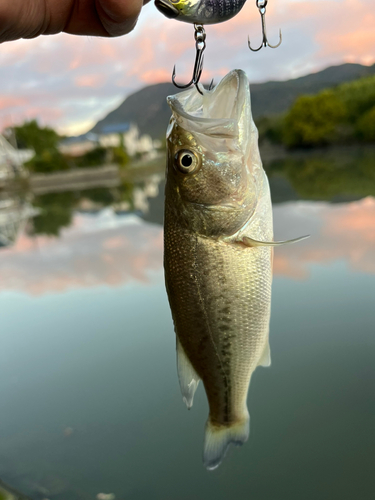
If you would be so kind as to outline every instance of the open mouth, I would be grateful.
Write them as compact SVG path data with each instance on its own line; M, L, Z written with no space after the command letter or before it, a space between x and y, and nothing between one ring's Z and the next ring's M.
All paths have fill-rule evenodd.
M179 15L179 11L173 6L168 3L164 0L155 0L155 5L158 10L164 15L168 18L172 19L177 17Z

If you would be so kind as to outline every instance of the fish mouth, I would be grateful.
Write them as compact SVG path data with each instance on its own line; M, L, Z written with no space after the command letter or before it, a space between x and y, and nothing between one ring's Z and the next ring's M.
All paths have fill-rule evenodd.
M164 15L168 18L173 19L177 18L179 14L179 13L178 9L165 0L155 0L155 5L158 10Z
M178 124L183 128L192 132L197 132L209 137L236 138L243 144L248 142L252 121L251 116L250 93L249 84L246 74L241 70L233 70L224 77L215 88L209 91L199 84L202 91L202 95L193 88L167 98L168 103ZM155 0L159 2L164 0Z

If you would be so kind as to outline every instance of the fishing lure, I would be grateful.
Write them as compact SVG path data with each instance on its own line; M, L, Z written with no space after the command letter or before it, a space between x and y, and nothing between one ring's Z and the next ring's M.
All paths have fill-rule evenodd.
M201 94L198 84L203 70L203 53L206 47L206 34L204 29L204 25L222 23L232 18L240 12L246 0L155 0L155 5L160 12L170 19L175 19L187 23L194 24L195 34L196 55L192 79L186 84L177 84L175 80L176 72L174 67L172 75L173 84L177 87L183 89L194 85ZM251 48L250 39L248 39L249 50L258 51L263 47L277 48L282 42L281 29L279 32L279 41L277 45L272 45L268 42L266 28L265 17L268 0L256 0L256 5L261 15L262 29L262 43L257 49Z
M201 24L217 24L228 20L235 16L242 8L246 0L155 0L155 5L166 17L188 23Z

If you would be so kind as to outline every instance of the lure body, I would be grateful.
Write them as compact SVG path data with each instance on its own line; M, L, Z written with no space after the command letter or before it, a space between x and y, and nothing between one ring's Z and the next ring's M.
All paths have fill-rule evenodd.
M215 24L227 21L239 13L243 6L246 0L179 0L175 1L171 0L155 0L155 5L159 11L169 18L175 19L184 22L194 24Z

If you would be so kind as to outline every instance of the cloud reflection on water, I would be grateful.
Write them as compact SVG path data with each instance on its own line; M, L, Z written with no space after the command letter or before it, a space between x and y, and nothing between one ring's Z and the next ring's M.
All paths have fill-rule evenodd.
M284 233L285 238L307 234L312 235L309 239L295 245L280 247L275 250L274 267L274 274L297 279L302 279L308 277L308 268L310 264L327 264L340 260L346 261L351 270L375 274L375 199L370 196L359 201L345 204L312 203L306 202L290 203L276 207L274 224L277 234L281 235L281 230L289 231L288 235Z
M32 237L23 232L13 247L2 249L0 253L0 291L18 290L33 295L55 292L63 292L72 288L93 287L102 285L117 286L134 281L146 284L152 282L152 273L161 273L163 237L161 226L146 223L134 215L117 215L110 209L106 209L97 214L76 214L72 226L62 231L60 238ZM276 239L286 239L310 233L312 238L296 244L275 249L274 274L296 279L308 278L310 264L328 264L340 260L346 261L352 270L375 274L375 198L368 197L360 201L344 204L332 204L320 202L294 202L274 206L274 220Z
M14 247L2 250L0 258L0 290L19 290L34 295L52 292L60 292L73 288L105 285L112 286L122 285L127 282L136 281L144 283L151 283L151 272L160 271L162 264L162 232L160 227L146 223L135 215L117 216L109 208L96 215L75 214L73 226L62 231L61 238L39 237L32 238L24 234L20 236Z

